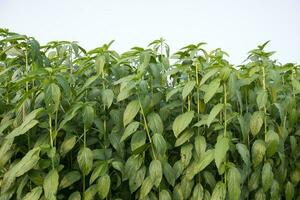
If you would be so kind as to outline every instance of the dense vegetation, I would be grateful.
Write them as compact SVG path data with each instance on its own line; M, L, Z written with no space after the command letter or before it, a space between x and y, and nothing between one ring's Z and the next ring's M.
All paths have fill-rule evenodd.
M170 57L168 45L162 39L153 41L147 48L135 47L121 55L110 49L111 42L88 52L74 42L62 41L54 41L42 46L33 38L0 29L0 177L1 199L45 200L64 199L72 200L113 199L205 200L272 199L300 200L300 132L298 115L300 111L300 66L292 63L282 64L270 58L273 53L264 51L266 43L251 51L243 65L233 66L226 59L227 53L219 49L208 52L203 49L204 43L186 46Z

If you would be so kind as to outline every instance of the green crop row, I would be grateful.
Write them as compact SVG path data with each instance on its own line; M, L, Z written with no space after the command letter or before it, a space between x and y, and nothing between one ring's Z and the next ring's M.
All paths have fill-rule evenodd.
M218 48L208 53L203 47L204 43L188 45L171 56L169 52L169 47L163 39L153 41L147 48L135 47L121 55L110 48L111 42L88 52L75 42L61 41L54 41L42 46L33 38L11 32L0 28L0 200L81 200L117 199L182 200L237 200L242 199L253 200L271 199L300 200L300 125L298 116L300 112L300 66L292 63L282 64L270 58L273 53L265 50L266 43L249 52L249 56L242 65L234 66L226 60L227 53Z

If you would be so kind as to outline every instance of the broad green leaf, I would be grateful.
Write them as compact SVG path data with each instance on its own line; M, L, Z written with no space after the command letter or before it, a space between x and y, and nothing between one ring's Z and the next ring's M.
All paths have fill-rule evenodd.
M43 184L44 194L46 199L48 200L52 200L56 199L56 195L58 187L59 176L57 171L56 169L52 169L47 175L44 180Z
M91 185L84 193L85 199L83 200L94 200L97 193L97 185L95 184Z
M146 197L148 195L152 188L154 183L154 181L151 177L147 177L143 182L143 183L140 190L140 199L142 199Z
M101 55L102 56L98 56L95 61L95 69L98 75L102 75L104 72L105 60L105 56Z
M214 157L216 165L219 170L221 163L225 161L227 152L229 149L229 142L230 142L228 138L223 136L219 136L217 139L217 142L215 146Z
M224 105L220 103L216 105L215 105L210 112L210 113L207 119L206 123L208 127L209 127L212 122L223 108L224 108Z
M89 105L85 105L87 106L84 106L82 112L82 116L83 122L85 127L88 128L93 124L95 117L95 112L93 107Z
M81 196L80 192L76 191L77 192L73 192L69 197L68 200L81 200Z
M183 88L182 93L182 98L185 99L186 99L186 98L191 92L195 86L196 82L197 81L190 81L186 83Z
M175 137L177 138L182 131L188 127L188 126L191 122L194 116L194 111L190 111L188 112L187 112L176 117L173 123L172 127Z
M295 190L293 184L289 181L288 181L285 186L285 200L292 200L294 197Z
M252 159L252 163L254 167L255 167L261 163L262 162L265 155L266 150L266 146L264 141L262 140L257 140L253 143L251 151Z
M125 140L135 132L137 131L135 130L137 130L139 126L139 122L133 121L135 122L131 122L126 128L120 140L120 142L123 142Z
M267 148L267 153L268 157L270 157L274 155L277 151L279 146L280 139L277 133L272 130L270 130L266 133L265 138L265 140Z
M183 89L181 88L175 88L173 89L169 92L166 94L166 102L168 102L171 97Z
M161 120L160 116L156 113L153 112L147 115L147 120L149 127L153 133L157 133L162 134L164 129L162 120Z
M238 169L234 167L232 167L228 170L227 177L227 184L229 200L238 200L240 199L241 189L240 185L241 183L241 175Z
M250 167L251 163L250 158L250 153L246 145L239 143L235 145L237 146L236 147L242 159L247 166Z
M131 150L134 151L139 148L143 146L145 144L146 140L146 133L143 131L138 131L134 133L131 139L131 144L130 142L131 148Z
M252 173L249 180L248 181L248 187L249 191L253 191L257 189L259 187L261 178L261 170L260 168L256 168Z
M151 164L150 162L149 171L149 175L153 180L153 184L157 187L159 186L162 179L162 175L163 173L161 162L158 160L152 160Z
M31 150L27 152L27 153L12 169L11 167L11 171L15 173L14 175L17 177L21 176L26 173L26 172L30 170L36 165L40 158L39 156L40 150L40 148L35 148Z
M108 108L110 108L110 105L111 107L113 101L114 95L113 91L110 89L105 89L102 93L102 101L104 105Z
M188 165L192 157L192 155L193 145L191 144L186 144L182 146L180 151L181 161L183 168L186 168Z
M173 186L174 186L176 178L176 172L169 163L165 162L164 164L163 162L163 172L164 176L169 184Z
M106 174L106 173L108 170L108 166L107 162L102 162L98 164L93 171L91 175L89 183L90 183L91 186L95 180L99 177L105 174Z
M60 154L63 156L67 154L70 150L72 150L76 143L76 136L72 135L67 136L69 137L66 136L60 147Z
M109 175L106 174L102 176L98 179L97 184L97 188L98 194L100 199L105 199L107 196L109 192L110 188L111 180Z
M279 198L280 196L280 188L279 183L275 180L273 180L273 181L270 192L271 196L271 199L281 199Z
M194 144L196 152L199 158L205 153L206 147L206 140L204 136L200 135L199 135L195 137L195 144Z
M22 125L19 127L18 127L15 129L10 133L6 136L6 139L11 139L18 136L25 134L27 132L39 123L37 120L34 120L30 121L30 122L23 126Z
M125 126L131 122L135 117L139 111L140 109L139 100L134 100L132 101L127 105L123 115L123 122L124 126Z
M54 83L52 83L45 86L44 92L45 96L44 97L45 103L47 110L48 113L53 113L58 110L59 104L60 104L61 92L59 86L58 86Z
M250 120L250 129L253 136L256 136L259 132L263 124L263 117L261 112L257 111L253 113Z
M218 200L225 200L226 198L226 185L222 182L221 181L217 183L212 193L211 199Z
M70 186L74 183L80 180L81 179L81 175L79 171L69 171L68 173L64 175L59 185L59 188L62 189L66 188Z
M191 200L202 200L204 196L204 193L202 185L199 183L197 184L196 184L193 190L192 197L191 195Z
M159 193L159 200L171 200L172 199L169 192L166 190L161 190Z
M79 165L80 170L81 170L84 175L88 175L92 169L93 163L93 155L92 151L88 148L86 147L84 147L80 149L77 156L77 161Z
M261 109L265 107L267 103L268 99L268 95L266 91L262 90L260 92L259 90L256 100L257 104L259 109Z
M25 195L22 200L39 200L41 195L43 191L42 187L38 186L38 187L33 188L30 192Z
M163 136L163 135L157 133L153 135L152 138L153 143L155 148L158 153L162 155L166 152L167 148L167 144Z
M210 149L211 150L208 150L202 155L200 159L195 161L187 168L186 173L188 179L192 179L194 176L200 172L210 164L214 159L215 151Z
M220 84L220 79L216 78L218 79L215 79L209 83L208 87L206 89L204 96L204 103L208 103L216 93L219 88Z
M203 77L200 82L200 86L204 84L207 80L219 71L219 69L217 68L213 69L211 69L206 73L205 74Z
M84 84L81 88L79 92L79 94L80 94L84 91L95 81L96 81L96 79L100 76L97 75L93 75L95 76L92 76L86 80Z
M262 169L262 184L264 192L267 192L271 187L273 182L274 176L272 170L272 165L271 167L270 163L265 163Z
M129 188L131 193L134 193L142 184L144 180L146 173L146 167L141 167L133 176L129 177Z
M175 147L176 147L180 146L186 142L192 137L194 133L190 130L187 130L183 132L177 139L175 143Z

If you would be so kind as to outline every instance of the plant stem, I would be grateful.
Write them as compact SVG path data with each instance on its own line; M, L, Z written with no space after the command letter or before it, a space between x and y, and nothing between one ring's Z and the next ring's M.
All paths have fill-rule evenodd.
M227 94L226 83L223 83L224 95L224 135L226 138L227 134Z
M147 135L149 141L151 146L152 152L155 160L156 159L157 159L156 153L155 153L152 141L150 134L150 133L147 122L144 112L143 107L142 107L139 95L138 94L138 98L141 111L143 117L144 125Z
M47 115L49 116L49 129L50 143L51 149L52 151L54 147L53 142L52 127L52 118L51 114ZM52 169L54 169L54 161L52 156L51 154Z

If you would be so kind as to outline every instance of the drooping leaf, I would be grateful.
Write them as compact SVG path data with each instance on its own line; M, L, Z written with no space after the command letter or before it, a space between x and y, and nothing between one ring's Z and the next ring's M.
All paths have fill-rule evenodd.
M206 89L204 97L204 103L208 103L216 93L219 88L220 84L220 79L216 78L218 79L215 79L209 83L208 87Z
M240 187L241 181L241 175L238 169L234 167L231 167L228 171L227 176L228 184L227 182L228 194L230 200L238 200L240 199L241 189L241 185Z
M178 137L181 132L185 129L187 128L187 127L191 122L194 116L194 112L192 111L188 111L190 112L187 112L176 117L176 118L173 123L172 127L175 137Z
M223 104L219 103L220 104L215 105L210 112L210 113L207 119L206 123L208 127L209 127L212 122L218 114L222 109L224 107Z
M102 93L102 101L107 108L111 108L109 107L111 106L113 101L114 95L113 91L110 89L105 89Z
M162 134L164 129L162 120L161 120L160 116L156 113L152 112L154 113L151 113L147 115L147 119L149 126L149 127L153 133L157 133Z
M69 172L63 176L63 177L60 182L59 187L61 189L62 189L66 188L70 186L74 183L80 180L81 176L80 172L78 171L71 171Z
M52 169L47 175L44 180L43 184L44 194L46 199L48 200L52 200L56 199L56 195L58 187L59 176L57 171L56 169Z
M215 146L214 157L217 168L219 169L221 164L226 158L227 151L229 150L229 142L230 142L228 138L224 136L220 136L219 138L218 136L217 142Z
M226 198L226 185L222 182L221 181L217 183L212 193L211 198L212 199L221 200L225 200Z
M182 98L185 99L186 99L186 98L191 92L194 88L196 84L196 81L190 81L186 83L183 88L182 93Z
M132 101L127 105L123 115L123 122L124 126L125 126L131 122L135 117L139 111L140 109L139 100L134 100Z
M263 118L261 112L257 111L253 113L250 120L250 129L253 136L256 136L259 132L263 124Z
M157 187L158 187L162 179L163 172L161 162L158 160L152 160L151 164L150 162L149 171L149 175L153 180L153 184Z
M106 174L102 176L98 179L97 184L97 188L98 194L100 199L105 199L107 196L109 192L110 188L111 180L109 175Z
M126 128L120 140L120 142L123 142L125 140L135 132L137 131L135 130L137 130L139 126L139 122L133 121L135 122L131 122Z
M93 154L91 150L89 148L85 147L83 149L82 147L78 153L77 157L77 161L79 165L80 169L84 175L88 175L92 169L93 163Z

